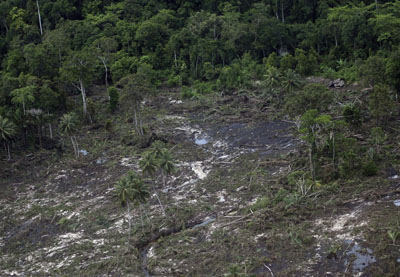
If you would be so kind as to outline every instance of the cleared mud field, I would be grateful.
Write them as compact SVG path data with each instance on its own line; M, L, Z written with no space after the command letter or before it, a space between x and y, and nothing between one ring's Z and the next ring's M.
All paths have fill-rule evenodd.
M355 191L356 183L321 185L305 191L301 184L289 184L286 180L289 173L304 167L305 162L299 154L305 148L296 132L296 124L286 121L264 118L252 110L253 103L242 104L224 100L223 112L220 104L184 102L164 99L147 105L147 123L154 139L143 142L129 135L130 123L120 121L112 134L102 130L84 130L80 138L82 154L78 161L68 156L47 156L46 152L20 158L19 164L2 164L2 173L0 205L0 276L78 276L354 276L377 276L381 274L398 272L400 253L395 241L376 239L398 223L400 208L395 204L399 194L400 179L392 177L365 184ZM142 153L156 140L162 140L173 152L177 170L168 178L165 186L158 178L146 181L155 187L167 210L164 217L153 191L149 202L142 207L135 207L131 213L133 225L129 235L127 211L119 206L114 190L114 183L130 169L140 172L139 163ZM240 105L241 114L230 114L231 105Z

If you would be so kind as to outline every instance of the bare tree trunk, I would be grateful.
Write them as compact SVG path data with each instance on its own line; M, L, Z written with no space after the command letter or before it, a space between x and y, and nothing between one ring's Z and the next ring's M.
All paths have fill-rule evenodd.
M150 222L152 228L153 230L153 224L147 213L145 208L143 208L144 215L146 216L148 221Z
M38 15L39 21L40 31L41 35L43 35L43 31L42 26L41 17L39 5L39 1L37 0L36 3L37 1Z
M70 136L70 138L74 151L75 158L78 158L78 153L77 155L78 152L77 151L73 137L74 136Z
M316 177L315 174L315 168L313 154L314 156L313 146L311 146L309 150L309 157L310 163L310 167L311 175L314 182Z
M10 146L9 145L8 141L4 141L3 143L5 151L7 158L7 160L11 160Z
M77 151L77 157L79 157L79 148L77 140L75 136L73 136L74 142L75 142L75 146Z
M51 123L48 123L49 127L50 138L52 139L53 137L52 127Z
M6 145L7 145L8 159L9 160L11 160L10 143L7 142Z
M128 235L132 234L131 233L131 218L130 209L129 200L127 200L127 210L128 222L129 230L128 228L129 232L128 230L129 234Z
M177 64L177 57L176 50L174 50L174 64L176 68L178 67Z
M79 147L75 136L70 136L70 139L74 149L74 153L77 160L79 157Z
M285 23L284 10L283 4L283 0L280 0L281 6L281 10L282 22Z
M142 232L144 232L144 228L143 217L142 205L140 204L139 203L140 218L141 220Z
M197 77L198 68L199 56L197 55L196 61L195 72L195 76Z
M88 117L89 119L90 124L94 123L93 122L91 115L87 112L87 102L86 91L84 87L82 79L79 79L79 90L81 91L83 106L83 111L84 115Z
M137 115L136 109L134 106L134 113L135 127L136 132L140 135L140 132L138 128L138 124Z
M42 126L40 125L38 125L38 129L39 143L41 149L43 148L42 143Z
M145 135L144 134L143 127L143 122L142 117L140 111L140 104L138 101L137 106L138 114L139 124L139 128L141 136Z
M80 79L79 78L79 83L80 87L79 90L80 88L83 104L83 111L84 115L87 115L87 102L85 89L83 85L83 81Z
M144 135L143 124L142 118L140 118L139 125L139 126L141 133L142 137Z
M61 47L58 47L59 61L61 67L62 62L61 51Z
M163 206L163 204L162 204L157 192L155 187L153 183L153 189L156 197L159 203L161 209L164 216L166 216L165 210Z
M102 62L105 69L105 84L107 88L108 86L108 69L106 61L107 60L103 57L98 57L101 61Z

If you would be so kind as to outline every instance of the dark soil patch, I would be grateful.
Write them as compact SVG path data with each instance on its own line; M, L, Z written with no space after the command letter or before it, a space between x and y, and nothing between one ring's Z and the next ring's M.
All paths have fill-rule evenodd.
M295 147L297 140L290 134L290 130L295 125L284 121L272 121L270 122L261 122L253 124L245 123L234 123L226 126L213 128L210 133L213 136L223 139L228 142L231 146L236 147L260 148L271 145L276 146L282 146L290 144L291 149Z
M59 226L51 220L48 219L40 220L30 220L17 227L13 228L5 239L5 248L8 252L13 253L16 251L26 251L27 248L33 248L44 247L51 241L53 237L60 234L61 230Z

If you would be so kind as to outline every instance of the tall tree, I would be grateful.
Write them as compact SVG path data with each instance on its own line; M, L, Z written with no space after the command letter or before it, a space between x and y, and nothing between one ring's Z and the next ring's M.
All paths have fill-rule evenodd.
M104 67L105 75L105 83L106 87L108 87L108 83L109 75L108 77L109 69L109 63L111 62L112 58L112 53L116 51L118 47L118 43L115 39L106 37L103 37L96 41L95 40L95 45L97 52L96 54L98 59L99 59Z
M61 76L66 80L81 93L83 109L84 116L88 118L91 124L93 122L92 118L87 109L87 93L86 89L89 83L93 80L94 76L95 64L95 58L91 49L85 49L81 51L76 51L72 52L69 58L65 61L60 69Z
M23 109L23 113L25 116L27 106L31 104L35 101L34 92L37 88L33 85L28 86L13 90L11 93L12 99L11 101L16 104L21 105Z

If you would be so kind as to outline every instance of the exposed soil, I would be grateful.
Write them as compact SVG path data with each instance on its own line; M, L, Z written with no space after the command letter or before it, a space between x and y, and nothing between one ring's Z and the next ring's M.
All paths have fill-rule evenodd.
M88 153L76 161L68 154L71 149L65 148L66 154L61 158L43 150L29 163L11 164L2 163L2 194L0 198L1 240L0 276L42 275L135 276L312 276L374 276L399 274L399 255L397 242L392 243L385 233L398 227L400 208L392 202L399 198L400 179L370 179L361 184L322 184L305 195L299 194L299 189L288 186L286 178L289 173L300 168L304 162L298 154L304 144L297 138L295 125L290 122L262 118L254 100L248 99L244 102L230 98L202 103L160 98L146 103L145 115L150 135L140 140L130 135L131 123L118 120L112 135L103 129L83 131L78 138L81 148ZM114 183L129 170L140 170L138 164L141 155L155 139L165 141L176 159L177 171L167 179L167 185L163 186L159 179L146 181L154 182L162 201L168 210L165 218L154 195L144 207L145 215L137 207L132 210L133 226L129 236L126 210L119 207L114 191ZM237 108L246 114L234 112Z

